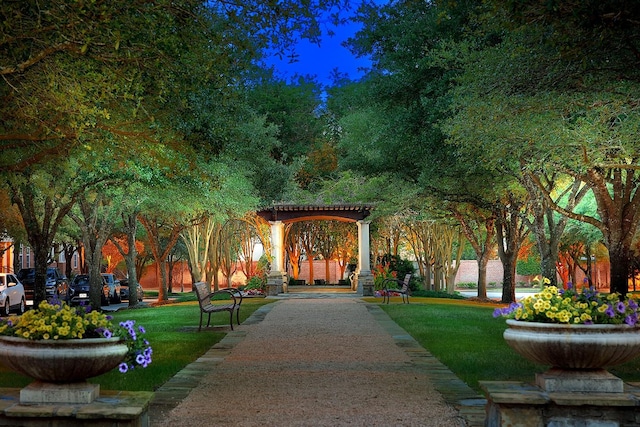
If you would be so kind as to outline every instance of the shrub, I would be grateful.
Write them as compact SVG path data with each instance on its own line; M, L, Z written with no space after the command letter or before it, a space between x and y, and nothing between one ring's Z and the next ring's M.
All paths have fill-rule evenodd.
M458 283L457 286L458 288L473 289L477 288L477 283L473 282L460 282L462 283Z
M374 277L374 288L377 290L384 288L383 281L387 278L395 278L401 280L403 280L406 274L412 274L412 276L409 287L413 291L420 288L420 282L419 278L415 276L415 269L411 261L403 259L398 256L389 254L386 254L377 258L375 267L373 271Z
M263 290L265 289L266 281L263 277L257 275L250 278L249 278L245 286L244 285L244 290Z

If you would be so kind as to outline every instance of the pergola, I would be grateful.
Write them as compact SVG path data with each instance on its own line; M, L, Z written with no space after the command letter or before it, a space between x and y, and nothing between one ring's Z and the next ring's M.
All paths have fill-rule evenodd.
M284 224L301 221L320 220L335 220L347 222L356 222L358 231L358 265L355 278L355 290L362 295L373 295L373 277L371 273L369 256L370 250L369 221L364 220L369 216L373 206L369 205L350 204L328 205L311 205L275 204L256 213L270 223L271 231L272 254L273 258L267 284L269 295L275 295L286 290L287 282L286 272L284 268Z

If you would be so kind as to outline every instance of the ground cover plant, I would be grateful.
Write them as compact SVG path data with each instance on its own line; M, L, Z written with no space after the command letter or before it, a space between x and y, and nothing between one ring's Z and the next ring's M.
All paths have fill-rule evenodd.
M173 376L185 366L195 360L226 335L224 331L204 330L198 333L199 309L197 302L189 301L173 304L120 311L113 313L114 322L133 320L145 327L145 336L151 344L153 351L153 362L145 369L134 370L124 374L115 370L90 380L90 382L99 384L103 390L122 390L153 391ZM32 382L31 378L21 375L0 364L0 387L23 387ZM243 299L240 321L244 321L259 307L273 301L260 298ZM228 312L212 314L211 325L228 325Z
M493 310L499 305L457 300L412 298L410 304L381 304L382 309L396 322L468 385L481 393L478 381L487 380L505 381L510 380L519 380L531 383L535 382L535 374L547 370L548 366L538 365L528 361L519 355L507 345L502 336L507 325L503 319L493 317ZM608 370L628 382L640 381L640 358Z

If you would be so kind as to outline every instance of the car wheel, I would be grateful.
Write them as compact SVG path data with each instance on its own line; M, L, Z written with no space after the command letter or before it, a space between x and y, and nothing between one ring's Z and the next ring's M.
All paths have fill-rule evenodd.
M8 297L5 300L4 308L3 313L5 316L9 316L10 314L10 301Z
M26 305L24 297L21 300L19 307L19 314L24 314L26 310Z

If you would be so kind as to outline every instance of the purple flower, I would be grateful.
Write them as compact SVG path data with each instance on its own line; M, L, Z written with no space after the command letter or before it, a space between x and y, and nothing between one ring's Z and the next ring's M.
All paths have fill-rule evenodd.
M573 286L572 282L567 282L567 289L570 290L574 287Z
M122 373L126 373L128 371L128 367L127 363L123 362L119 364L119 371Z
M144 333L146 332L143 326L139 326L139 328L138 328L140 333Z
M628 301L628 307L634 311L638 309L638 305L636 301L634 299L630 298Z
M136 357L136 364L137 362L140 366L141 365L145 362L145 358L143 354L138 354Z
M626 310L626 305L622 302L621 301L616 303L616 310L620 313L624 313Z
M85 312L87 314L91 312L92 310L92 309L91 305L87 304L83 301L81 301L80 304L79 308Z
M608 305L608 307L605 312L605 314L611 318L615 317L615 312L612 305Z
M637 314L634 313L626 317L624 322L629 325L632 326L633 326L637 323L638 319Z
M107 329L105 329L102 333L105 338L111 338L113 335L111 331Z

